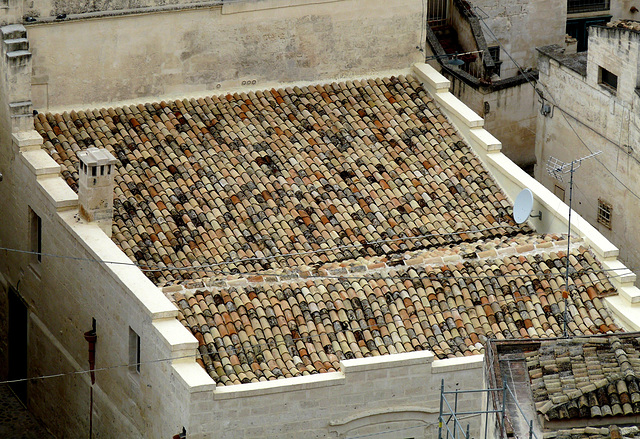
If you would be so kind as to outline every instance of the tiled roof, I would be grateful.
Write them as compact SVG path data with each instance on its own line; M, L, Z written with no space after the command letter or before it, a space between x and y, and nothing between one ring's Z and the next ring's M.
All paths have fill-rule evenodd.
M34 125L45 139L44 147L61 166L63 176L72 188L77 189L77 152L91 146L106 148L119 159L114 205L113 241L133 260L148 267L218 264L215 269L244 272L314 265L364 257L382 256L531 231L526 225L516 227L510 217L511 205L477 158L414 77L395 77L246 93L61 114L39 114ZM158 286L212 275L211 270L165 270L147 273Z
M624 426L610 425L612 426L598 427L588 427L564 429L546 433L545 432L544 439L633 439L640 438L640 428L634 425L630 426Z
M429 349L440 359L481 353L486 339L555 337L562 335L563 298L562 293L565 254L558 247L566 244L551 237L531 237L513 245L496 250L500 256L481 258L468 252L465 257L448 262L445 256L436 266L433 259L421 260L405 259L392 267L371 266L366 271L346 269L333 276L331 270L318 270L325 275L306 274L306 278L240 279L230 278L216 288L175 292L171 296L181 312L180 318L200 342L201 362L213 379L221 385L253 382L339 370L339 360ZM618 330L598 296L613 293L613 288L588 250L582 247L571 252L573 290L568 301L571 319L568 325L570 334L593 334ZM516 248L530 252L518 254Z
M640 339L637 334L620 335L604 337L578 337L566 340L543 341L538 350L526 354L531 385L537 411L548 420L584 419L634 415L634 420L640 412Z

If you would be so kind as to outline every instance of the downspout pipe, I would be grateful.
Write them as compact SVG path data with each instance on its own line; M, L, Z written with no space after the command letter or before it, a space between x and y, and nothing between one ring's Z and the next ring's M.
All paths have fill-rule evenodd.
M84 339L88 342L89 346L88 352L89 354L89 362L91 382L90 393L90 402L89 425L89 438L92 439L93 409L93 387L95 383L95 350L97 339L96 322L95 317L92 321L92 329L84 333Z

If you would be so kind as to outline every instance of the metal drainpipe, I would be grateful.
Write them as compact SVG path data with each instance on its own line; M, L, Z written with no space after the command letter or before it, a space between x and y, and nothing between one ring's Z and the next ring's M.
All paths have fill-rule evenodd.
M89 425L89 439L93 438L92 437L92 433L93 403L93 387L95 383L95 347L97 339L96 328L96 322L95 317L92 321L92 329L84 333L84 338L89 344L89 361L91 382L90 393L90 402Z

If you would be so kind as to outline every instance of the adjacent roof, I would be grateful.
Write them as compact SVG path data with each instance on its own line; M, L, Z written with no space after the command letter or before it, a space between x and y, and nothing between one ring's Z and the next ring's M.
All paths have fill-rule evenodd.
M516 226L511 218L511 206L504 194L414 77L395 77L281 89L61 114L39 114L34 124L45 140L44 147L62 167L62 174L70 186L77 191L77 152L92 146L106 148L119 159L114 205L113 241L133 260L148 267L186 267L208 265L202 269L148 271L148 275L158 285L213 276L221 271L247 272L322 264L327 262L386 255L532 231L526 225Z
M547 439L631 439L640 438L640 428L634 425L630 426L624 426L610 425L612 426L598 427L592 427L572 428L557 430L553 432L545 433L544 438Z
M566 340L556 340L542 341L538 350L526 354L528 368L536 409L541 414L548 420L591 419L634 415L630 422L634 422L640 409L640 334L632 334L590 338L578 337Z
M216 382L223 385L254 382L339 370L339 360L421 350L432 350L439 359L482 353L487 338L503 339L553 337L562 335L563 309L562 289L565 254L559 249L567 244L552 236L537 237L521 236L510 240L477 243L480 253L464 251L456 255L434 257L435 251L392 265L382 263L334 268L300 276L265 277L220 281L215 288L177 292L171 296L181 311L180 318L200 342L201 363ZM613 292L613 288L588 250L582 247L571 252L570 261L575 271L571 276L574 289L568 301L571 319L568 326L570 334L592 334L619 330L598 297Z

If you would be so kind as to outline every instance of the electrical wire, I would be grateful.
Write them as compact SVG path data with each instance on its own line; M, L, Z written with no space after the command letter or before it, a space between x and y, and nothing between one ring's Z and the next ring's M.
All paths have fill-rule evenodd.
M520 226L506 225L493 226L475 230L468 230L456 232L438 233L432 233L414 236L409 236L382 240L361 242L322 249L265 256L244 258L209 264L193 265L185 267L170 266L155 268L149 268L149 264L142 264L134 262L110 261L40 252L31 251L5 247L0 247L0 250L11 252L74 260L115 265L136 266L144 272L173 271L193 271L210 268L247 262L262 261L273 259L295 257L316 254L334 252L359 247L363 247L401 241L407 241L423 239L433 237L453 236L467 234L475 234L492 230L510 228L516 230L521 230Z
M539 90L531 80L528 74L515 60L486 23L484 18L479 17L481 22L497 43L507 55L534 90L543 101L547 100L541 90ZM557 105L557 101L545 86L546 93L550 98L554 106L559 108L563 117L570 129L590 154L595 153L586 143L577 132L567 117L564 110ZM630 188L617 176L596 156L594 159L620 184L637 199L640 200L640 195L637 194ZM473 8L481 11L486 16L490 16L478 6L473 6ZM615 145L615 141L611 143Z
M203 358L207 355L217 354L222 348L228 354L236 355L239 352L246 352L257 348L263 350L270 350L293 343L300 341L307 343L311 340L319 338L324 334L331 339L330 335L326 332L316 332L316 334L309 334L293 338L288 342L284 340L280 342L272 341L267 341L259 343L251 344L247 346L243 343L236 343L230 347L225 346L212 351L206 350L204 353L198 350L193 354L175 357L170 357L152 360L117 365L91 369L46 375L34 377L0 381L0 385L61 377L65 376L85 374L92 372L99 372L128 367L132 367L168 361L198 357ZM343 334L349 332L372 330L378 330L380 327L387 326L391 324L396 325L395 321L390 323L366 325L360 325L346 329L335 330L330 334ZM527 300L525 296L521 298L515 298L515 302ZM234 348L239 345L239 349ZM324 327L324 323L320 324Z

